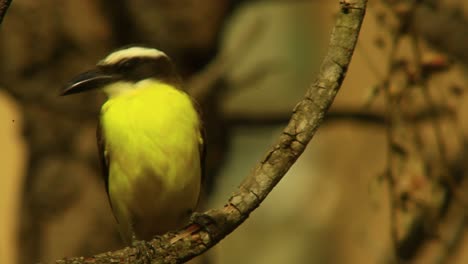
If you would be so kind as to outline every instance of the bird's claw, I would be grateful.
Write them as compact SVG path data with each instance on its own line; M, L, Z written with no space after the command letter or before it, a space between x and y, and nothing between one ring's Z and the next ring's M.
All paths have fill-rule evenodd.
M208 230L210 225L211 225L216 222L215 221L213 218L206 214L202 213L194 212L190 217L191 224L192 223L196 224L199 226L204 229Z
M195 212L190 216L190 220L191 224L189 225L183 230L179 233L173 238L171 239L171 243L174 243L193 234L198 231L202 229L206 230L209 234L210 233L212 232L210 228L210 227L215 222L213 218L207 215L202 213Z

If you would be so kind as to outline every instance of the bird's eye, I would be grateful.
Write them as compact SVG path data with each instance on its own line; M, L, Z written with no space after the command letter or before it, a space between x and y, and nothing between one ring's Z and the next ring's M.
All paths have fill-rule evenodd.
M129 60L125 60L119 63L119 68L123 70L127 70L132 68L136 66L134 65L137 65L137 59L127 59Z

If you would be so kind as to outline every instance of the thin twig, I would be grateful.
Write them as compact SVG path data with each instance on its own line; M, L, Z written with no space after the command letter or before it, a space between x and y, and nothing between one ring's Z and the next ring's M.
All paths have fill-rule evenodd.
M387 176L389 191L390 213L390 233L392 245L393 256L397 262L399 262L398 253L398 240L397 223L396 192L395 188L396 182L396 176L392 169L394 162L394 157L392 150L394 136L393 129L395 116L394 109L394 105L390 89L390 81L394 71L393 62L401 35L397 33L395 33L392 38L391 48L388 61L387 62L387 73L382 86L386 98L388 121L387 130L387 134L389 154L387 156Z

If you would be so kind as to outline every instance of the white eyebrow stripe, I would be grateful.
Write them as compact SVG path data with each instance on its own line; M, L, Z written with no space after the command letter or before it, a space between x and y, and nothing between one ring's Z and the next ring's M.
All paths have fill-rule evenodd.
M137 57L147 57L152 58L167 57L167 55L163 52L156 49L147 48L139 47L133 47L125 49L116 51L110 54L104 59L99 62L98 65L110 65L115 64L122 60Z

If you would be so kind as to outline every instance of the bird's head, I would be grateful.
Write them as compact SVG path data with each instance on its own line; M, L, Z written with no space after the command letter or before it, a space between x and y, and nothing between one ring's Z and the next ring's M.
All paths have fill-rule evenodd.
M135 84L141 81L151 79L158 81L176 85L180 82L179 76L175 70L170 58L163 52L156 49L134 46L115 51L102 60L91 70L81 73L70 81L63 90L61 94L66 95L83 92L99 88L111 96L117 95L123 91L137 87Z

